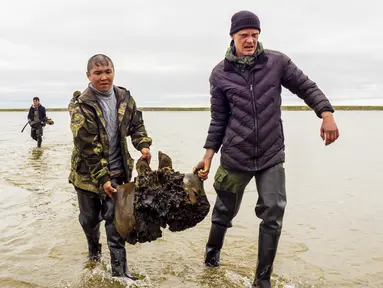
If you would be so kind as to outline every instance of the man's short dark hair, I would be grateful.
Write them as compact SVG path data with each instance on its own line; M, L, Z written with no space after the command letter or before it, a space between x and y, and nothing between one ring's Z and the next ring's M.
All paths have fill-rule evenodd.
M93 56L88 60L87 69L87 71L90 72L90 71L93 67L94 66L108 66L108 65L112 66L112 67L114 71L114 65L111 59L107 56L103 54L97 54Z
M37 97L34 97L33 100L35 100L39 101L41 100Z

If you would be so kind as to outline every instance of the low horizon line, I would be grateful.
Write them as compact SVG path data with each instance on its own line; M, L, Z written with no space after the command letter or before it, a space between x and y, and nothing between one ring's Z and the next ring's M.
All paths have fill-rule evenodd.
M152 107L138 107L139 110L144 111L209 111L211 107L205 107L203 106L197 107ZM350 111L351 110L383 110L383 105L333 105L334 110L346 110ZM280 110L291 111L309 111L313 109L305 105L282 105ZM30 108L0 108L0 112L23 112L29 111ZM53 108L46 108L47 111L67 111L69 108L61 107L57 107Z

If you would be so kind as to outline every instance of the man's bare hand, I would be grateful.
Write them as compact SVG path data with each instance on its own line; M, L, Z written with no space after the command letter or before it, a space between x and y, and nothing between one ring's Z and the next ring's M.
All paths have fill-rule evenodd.
M336 124L332 114L331 112L323 112L321 115L323 120L322 123L320 130L320 134L321 138L325 141L325 146L329 145L339 138L339 131Z
M116 189L112 187L111 181L108 181L103 185L104 191L110 198L112 198L112 194L110 193L114 193L118 191Z
M201 180L205 180L208 179L208 175L210 170L211 164L211 159L204 159L199 162L198 163L193 169L193 173L195 173L198 169L198 175Z
M210 170L212 159L214 155L215 151L211 149L207 149L205 154L203 158L193 169L193 173L197 173L195 172L198 171L198 175L201 180L205 180L208 179L208 175Z
M141 151L142 157L140 158L145 159L146 159L146 160L150 166L151 157L151 153L149 148L142 148Z

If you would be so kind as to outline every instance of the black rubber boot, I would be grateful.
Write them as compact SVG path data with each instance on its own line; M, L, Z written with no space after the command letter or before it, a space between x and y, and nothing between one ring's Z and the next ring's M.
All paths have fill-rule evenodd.
M90 261L94 261L99 262L101 261L101 251L102 245L98 243L88 243L88 258Z
M128 269L128 267L126 261L126 251L121 249L117 250L119 251L114 250L112 251L111 249L111 258L112 276L115 277L126 277L134 281L138 279L138 278L132 275Z
M42 126L39 126L36 130L36 135L37 147L41 147L42 142L43 130Z
M273 265L277 250L280 234L280 232L272 231L264 231L261 226L260 230L258 246L258 261L256 271L256 276L252 287L267 288L271 288L271 284L270 280L273 269Z
M206 245L205 260L205 265L209 267L218 267L220 264L220 251L223 245L224 239L227 229L226 227L220 226L216 224L212 223L211 227L208 241Z
M101 261L101 249L102 245L99 243L100 233L99 229L100 225L99 223L94 229L88 229L85 233L87 239L88 245L88 258L89 260L98 262Z
M128 269L126 256L125 241L118 232L115 227L113 222L114 206L112 199L108 199L103 202L103 208L102 213L105 220L105 225L107 237L107 243L110 251L112 272L112 276L117 277L126 277L132 280L137 280L137 278L130 273Z
M103 201L102 206L102 216L105 221L105 226L107 238L107 243L109 248L111 259L112 277L126 277L134 281L138 279L138 278L131 274L128 269L126 253L125 245L125 241L118 232L113 222L114 218L114 204L112 199L108 198ZM122 184L124 181L120 178L112 178L111 180L113 188L118 184Z
M88 192L75 187L75 189L77 192L79 206L80 210L79 221L82 227L87 240L88 246L88 259L97 262L101 260L101 244L99 243L100 237L100 224L101 218L100 214L101 206L101 202L97 195L92 192Z

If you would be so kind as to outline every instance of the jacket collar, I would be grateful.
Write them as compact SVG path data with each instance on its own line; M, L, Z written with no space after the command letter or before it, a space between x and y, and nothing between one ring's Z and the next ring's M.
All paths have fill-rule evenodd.
M130 96L130 92L124 88L123 87L115 86L114 84L113 88L117 99L117 105L116 109L117 109L119 125L122 121L123 120ZM98 104L97 99L93 90L89 87L87 87L84 91L78 98L80 103L84 103L93 107L93 108L97 108L96 110L100 117L100 119L105 129L106 125L105 119L102 117L102 111Z
M79 97L79 100L82 102L93 105L96 103L97 103L97 98L95 95L94 91L88 86ZM113 87L117 100L117 103L119 103L123 101L125 97L124 92L125 89L121 89L121 88L115 85Z
M259 70L263 68L266 64L268 60L267 52L265 51L264 51L256 57L256 58L253 65L251 67L251 71ZM236 71L235 67L235 63L232 62L225 58L224 61L224 71L230 71L234 72Z

